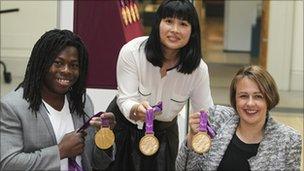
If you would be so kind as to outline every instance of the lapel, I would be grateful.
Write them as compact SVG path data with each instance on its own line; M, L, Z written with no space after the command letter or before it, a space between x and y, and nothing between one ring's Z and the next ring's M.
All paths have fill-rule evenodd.
M76 130L81 127L84 123L83 121L83 117L78 115L74 112L71 112L71 114L75 130Z
M48 115L48 112L44 104L42 104L37 114L41 116L48 129L49 134L51 135L52 143L53 144L58 144L51 122ZM74 112L71 112L72 119L74 126L75 130L76 130L81 127L84 123L83 122L83 118L79 116ZM81 154L82 160L83 161L81 161L83 169L86 170L91 170L89 165L87 164L89 163L88 158L85 152ZM69 103L70 105L70 102Z
M207 155L206 157L209 159L207 167L209 171L210 170L216 170L218 167L230 142L234 133L239 122L239 118L237 114L236 113L233 117L226 121L222 127L217 131L217 135L212 141L212 145L210 151Z
M84 124L85 120L84 122L84 117L82 116L77 115L77 113L75 112L71 112L71 114L75 130L76 130L81 127ZM90 163L88 159L88 157L86 153L87 152L83 152L81 155L81 160L82 158L81 162L83 170L91 170L89 163ZM88 134L87 136L89 136Z
M37 111L37 116L40 115L45 124L48 129L48 130L50 136L51 134L52 144L58 144L56 138L53 128L53 127L50 120L48 114L49 116L49 114L44 104L43 103L42 101L42 106L41 104L38 113Z
M264 137L262 140L259 146L258 151L256 156L250 158L248 161L250 165L251 170L259 170L262 168L266 169L267 167L267 162L264 161L267 160L267 156L270 156L267 154L273 154L277 152L273 152L271 151L276 150L271 147L275 147L273 139L274 138L272 134L273 126L274 124L275 126L274 120L270 117L269 116L265 129Z

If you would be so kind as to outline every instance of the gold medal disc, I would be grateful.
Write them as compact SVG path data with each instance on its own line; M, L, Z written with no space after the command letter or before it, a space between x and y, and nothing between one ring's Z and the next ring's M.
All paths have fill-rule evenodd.
M192 140L192 144L193 150L197 153L202 154L206 152L210 149L211 145L211 139L209 135L205 132L199 132L195 135L194 136Z
M115 139L115 136L112 130L109 129L111 128L106 127L102 127L95 135L95 144L101 149L106 149L110 148L113 144Z
M147 156L150 156L154 154L158 151L159 147L159 143L158 139L153 135L155 134L147 134L143 137L142 137L139 143L139 148L142 153Z

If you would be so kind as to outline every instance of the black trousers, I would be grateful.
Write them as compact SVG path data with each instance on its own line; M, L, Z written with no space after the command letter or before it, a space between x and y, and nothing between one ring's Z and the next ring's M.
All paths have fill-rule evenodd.
M116 150L115 161L110 164L108 170L130 170L135 171L143 170L164 171L162 170L175 171L175 161L177 156L179 140L178 139L178 131L177 118L170 122L162 122L154 120L154 135L158 138L160 145L158 152L151 156L146 156L141 153L139 149L139 142L141 138L145 135L145 129L141 130L137 129L137 125L135 125L128 121L120 111L116 103L116 96L107 108L106 112L113 112L116 118L117 123L114 129L115 136Z

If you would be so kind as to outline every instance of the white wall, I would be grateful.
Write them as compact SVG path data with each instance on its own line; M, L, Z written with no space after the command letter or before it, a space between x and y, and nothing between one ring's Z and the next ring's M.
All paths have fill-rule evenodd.
M277 83L279 90L299 90L303 91L303 24L303 11L301 12L303 2L289 1L270 1L269 22L269 29L267 63L267 68ZM302 4L300 7L297 6Z
M251 37L252 25L256 23L257 12L259 7L261 7L261 0L249 0L245 1L225 1L224 25L224 50L235 51L250 51L251 47Z
M60 29L65 29L73 31L73 25L74 7L74 1L72 0L68 1L60 1L58 5L58 21L56 22L60 23L58 25Z
M291 78L290 89L293 90L299 90L303 91L303 64L303 1L296 1L294 4L294 16L293 41L292 46L293 44L292 53L292 59L291 74Z
M3 13L0 15L1 25L1 60L5 62L7 66L7 68L11 73L13 77L23 77L29 56L32 49L35 43L44 32L57 27L57 1L0 1L1 10L16 8L20 8L18 12L7 13Z

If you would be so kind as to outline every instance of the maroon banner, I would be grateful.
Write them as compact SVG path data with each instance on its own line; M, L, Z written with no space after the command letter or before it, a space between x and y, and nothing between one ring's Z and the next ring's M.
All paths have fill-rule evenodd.
M88 77L85 85L89 88L117 89L116 76L116 64L119 52L119 51L124 44L136 37L142 36L143 33L140 21L138 19L137 21L127 25L124 24L121 14L121 7L118 0L117 1L111 0L112 1L106 0L93 1L87 0L74 0L74 32L80 36L84 42L88 50L89 56L89 62Z

